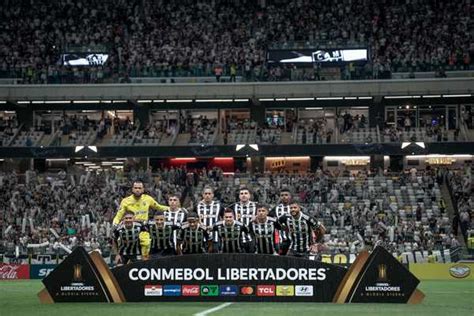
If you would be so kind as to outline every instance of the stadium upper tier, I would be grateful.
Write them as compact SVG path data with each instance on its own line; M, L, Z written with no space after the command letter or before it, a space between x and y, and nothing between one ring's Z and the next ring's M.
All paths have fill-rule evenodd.
M363 65L347 65L342 67L340 77L344 79L385 78L387 73L402 71L436 71L438 76L445 76L444 70L467 70L472 68L472 23L470 17L472 6L469 0L455 1L434 1L423 0L412 3L393 1L374 2L368 0L340 1L233 0L200 1L194 0L168 1L128 1L102 0L56 1L4 0L0 14L0 77L20 78L22 83L91 83L129 81L130 77L227 76L237 75L244 80L316 80L329 76L317 71L294 71L292 66L269 67L266 54L269 49L312 49L364 47L368 49L370 62ZM89 67L63 66L72 59L80 59L81 53Z

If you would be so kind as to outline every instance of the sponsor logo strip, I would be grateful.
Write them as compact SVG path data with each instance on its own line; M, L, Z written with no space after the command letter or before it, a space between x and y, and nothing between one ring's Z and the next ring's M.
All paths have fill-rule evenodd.
M182 288L182 296L199 296L200 294L200 286L198 285L183 285Z
M313 285L296 285L295 288L295 296L313 296L314 294L313 289Z
M257 296L275 296L275 289L276 289L275 285L258 285L257 288Z
M237 296L239 292L238 286L234 285L221 285L220 288L220 296Z
M179 285L164 285L163 290L163 292L164 296L181 296L181 286Z
M217 285L202 285L201 288L201 296L218 296L219 294L219 286Z
M293 285L277 285L276 288L276 296L294 296L295 294Z
M160 285L145 285L144 290L144 295L147 296L162 296L163 294L163 287Z

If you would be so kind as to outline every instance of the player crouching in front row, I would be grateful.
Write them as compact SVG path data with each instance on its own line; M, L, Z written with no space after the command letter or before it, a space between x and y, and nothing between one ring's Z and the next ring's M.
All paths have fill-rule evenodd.
M140 254L144 260L148 258L150 243L150 238L145 226L138 222L134 222L134 213L131 211L125 211L122 223L117 228L114 232L113 249L113 253L116 253L115 260L115 264L124 264L137 261Z

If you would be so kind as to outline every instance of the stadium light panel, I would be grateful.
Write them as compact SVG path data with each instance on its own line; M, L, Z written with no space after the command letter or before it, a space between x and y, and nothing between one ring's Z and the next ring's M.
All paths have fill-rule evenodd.
M421 97L426 98L439 98L442 96L440 95L424 95Z
M186 99L175 99L173 100L169 100L165 101L168 103L170 102L177 103L190 103L194 100Z
M457 94L452 95L442 95L443 98L448 98L463 97L470 97L473 95L469 94Z
M198 100L194 100L199 103L206 102L214 103L225 102L231 102L234 100L230 99L196 99Z
M341 100L344 98L342 97L319 97L315 99L319 100Z
M249 144L250 147L256 151L259 151L259 148L257 144Z
M73 103L85 103L89 104L96 103L100 103L100 100L74 100Z
M245 147L245 144L239 144L237 145L236 146L236 151L240 151L241 149Z
M415 96L410 96L407 95L403 96L386 96L383 98L388 99L401 99L412 98Z
M287 98L288 101L310 101L316 99L314 98Z

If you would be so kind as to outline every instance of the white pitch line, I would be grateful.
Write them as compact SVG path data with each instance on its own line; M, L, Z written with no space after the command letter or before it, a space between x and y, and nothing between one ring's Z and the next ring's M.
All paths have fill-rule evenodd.
M227 302L217 306L203 311L199 313L194 314L194 316L204 316L219 310L224 308L234 303L230 302Z

